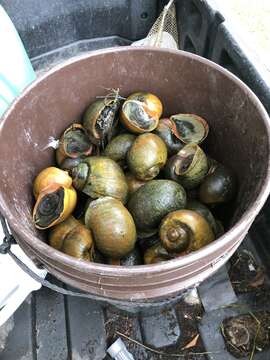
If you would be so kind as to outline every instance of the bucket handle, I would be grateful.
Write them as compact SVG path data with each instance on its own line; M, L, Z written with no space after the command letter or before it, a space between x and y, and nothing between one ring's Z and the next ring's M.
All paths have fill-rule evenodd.
M22 270L33 279L39 283L43 286L49 288L49 289L64 295L83 298L99 301L106 303L108 302L105 298L94 295L89 294L82 292L73 291L57 285L41 277L36 273L17 256L12 251L12 245L16 244L15 239L9 230L7 224L6 220L0 212L0 219L4 234L4 238L2 244L0 244L0 254L5 255L7 253L20 268ZM0 311L0 323L1 321L1 314L8 305L7 303ZM14 305L14 311L17 309Z

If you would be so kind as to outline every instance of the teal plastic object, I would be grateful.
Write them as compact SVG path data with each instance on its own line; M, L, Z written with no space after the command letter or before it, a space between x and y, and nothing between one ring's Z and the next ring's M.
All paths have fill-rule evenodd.
M30 61L23 44L17 31L11 20L1 5L0 6L0 79L0 117L4 113L11 103L24 89L30 83L37 77L33 69Z

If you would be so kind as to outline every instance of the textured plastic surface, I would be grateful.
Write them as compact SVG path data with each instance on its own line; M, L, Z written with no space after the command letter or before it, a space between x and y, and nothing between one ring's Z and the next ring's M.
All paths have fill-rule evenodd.
M59 0L55 1L31 0L2 0L1 3L8 13L13 21L22 38L27 49L30 57L35 57L64 46L73 43L83 40L108 37L109 36L117 36L134 41L139 39L145 37L157 15L156 0L108 0L104 1L96 0Z

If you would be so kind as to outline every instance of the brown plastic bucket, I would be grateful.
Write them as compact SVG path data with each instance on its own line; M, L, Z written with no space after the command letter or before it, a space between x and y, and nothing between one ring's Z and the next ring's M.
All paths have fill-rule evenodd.
M56 277L68 284L92 294L115 302L122 300L129 302L152 302L177 295L189 287L194 286L209 276L228 260L244 238L255 217L264 204L269 192L269 117L256 96L239 79L216 64L195 55L179 51L127 47L95 52L75 58L55 68L37 80L14 102L1 121L0 136L1 187L0 202L1 211L7 219L18 242L27 253L41 262ZM58 138L64 129L71 123L79 120L86 107L95 97L106 93L105 88L120 88L120 93L124 96L138 90L151 91L162 99L166 114L182 112L199 114L207 119L210 125L210 132L206 147L212 156L233 168L238 178L239 189L235 209L231 209L232 221L230 230L223 236L206 247L187 256L159 264L127 268L96 264L78 260L55 250L47 245L43 234L36 231L32 224L31 213L33 205L32 184L34 178L40 170L52 164L54 157L54 150L46 148L50 136Z

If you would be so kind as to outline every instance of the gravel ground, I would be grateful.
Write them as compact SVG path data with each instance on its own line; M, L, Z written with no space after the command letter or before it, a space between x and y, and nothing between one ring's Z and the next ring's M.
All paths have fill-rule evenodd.
M270 72L270 1L268 0L215 0L216 3L220 8L227 19L231 19L238 27L244 40L251 49L255 50L261 61L265 64Z

